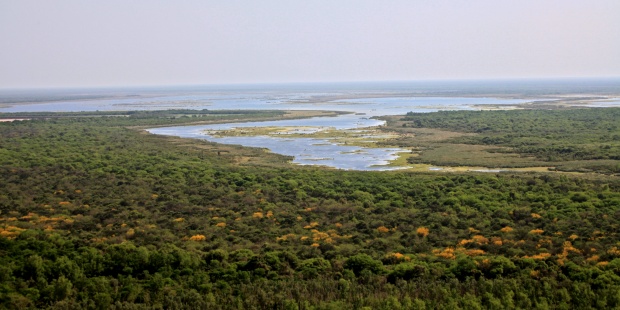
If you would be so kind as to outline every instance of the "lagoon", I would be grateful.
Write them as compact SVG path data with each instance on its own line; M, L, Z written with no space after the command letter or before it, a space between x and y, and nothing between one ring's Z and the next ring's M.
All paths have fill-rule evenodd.
M0 112L37 112L112 111L178 109L239 110L320 110L349 112L335 117L322 117L305 119L193 126L182 126L148 129L150 133L200 139L221 143L266 148L273 152L294 157L293 163L304 165L317 165L349 170L392 170L406 168L389 165L390 161L396 159L399 153L411 151L399 148L376 148L347 145L341 140L304 137L303 133L309 134L323 130L361 130L383 125L383 121L372 118L387 115L402 115L408 112L431 112L443 110L477 110L486 105L511 105L535 101L532 99L512 99L439 96L435 97L402 88L396 90L374 89L349 89L327 88L314 90L284 89L263 90L259 87L248 89L184 91L160 91L142 92L137 95L130 93L102 93L104 97L95 99L39 100L29 103L0 105ZM281 137L271 135L245 136L220 136L209 133L213 131L234 129L245 127L297 127L295 136L285 135Z
M384 125L383 121L371 118L377 116L405 114L410 111L419 112L429 112L441 110L471 110L476 109L475 105L496 104L514 104L526 102L528 100L485 98L445 98L423 97L393 98L383 97L381 98L356 98L317 103L298 103L282 102L268 105L254 104L243 107L246 109L251 108L287 110L325 110L351 112L352 113L333 117L322 117L306 119L193 126L180 126L148 129L150 133L202 139L219 143L266 148L273 152L294 157L293 163L303 165L317 165L347 170L393 170L407 168L390 165L390 161L397 159L399 153L410 152L410 150L399 148L375 148L346 145L333 139L317 139L298 137L248 136L234 136L220 137L209 133L213 131L220 131L251 127L300 127L296 134L311 133L322 130L349 130L369 128ZM214 105L213 107L223 108L222 106Z

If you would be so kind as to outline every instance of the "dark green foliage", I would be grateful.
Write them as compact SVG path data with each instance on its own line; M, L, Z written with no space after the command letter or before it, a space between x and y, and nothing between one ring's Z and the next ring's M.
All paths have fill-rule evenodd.
M428 273L428 267L424 264L409 262L405 263L402 263L395 266L394 267L388 276L388 282L395 283L398 279L407 280L407 281L412 280L426 276Z
M314 169L282 165L283 157L252 149L237 149L234 155L203 151L213 144L148 135L122 127L131 123L127 118L81 117L0 124L0 308L112 309L182 308L195 309L357 309L368 306L373 309L536 308L620 308L620 253L618 242L620 202L620 182L610 175L594 178L547 174L434 174L354 172ZM261 157L264 161L241 164L239 158ZM157 117L143 121L157 124ZM417 230L427 227L428 235Z
M358 254L348 258L345 262L344 267L346 269L352 270L356 275L360 275L364 271L368 271L374 274L378 274L382 273L383 269L383 264L379 261L374 259L366 254Z

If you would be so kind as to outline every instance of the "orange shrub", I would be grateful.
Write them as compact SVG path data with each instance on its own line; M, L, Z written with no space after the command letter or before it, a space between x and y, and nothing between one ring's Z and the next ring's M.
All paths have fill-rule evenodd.
M276 237L276 241L285 241L289 239L289 238L292 239L295 237L295 234L288 234L280 237Z
M485 251L484 251L480 249L471 249L466 251L465 250L465 254L469 256L476 256L485 254Z
M443 250L440 250L436 249L431 252L437 256L449 259L455 259L455 253L454 248L450 247L448 247Z
M540 260L546 259L550 257L552 255L549 253L541 253L539 254L538 254L530 256L524 256L524 258L528 258Z
M388 228L384 226L381 226L377 228L377 231L381 233L385 233L389 232L389 229Z
M400 253L396 252L398 253L393 253L392 256L398 259L403 259L404 257L404 255Z
M30 212L26 215L21 217L20 219L24 220L28 220L32 219L32 218L37 216L37 214L32 212Z
M617 247L613 247L606 252L609 254L615 256L620 256L620 249L617 248Z
M473 240L469 239L462 239L458 244L458 245L463 246L469 243L473 242Z
M479 233L480 231L472 227L469 227L468 229L470 233Z
M429 229L425 227L419 227L416 231L417 235L421 237L426 237L429 233Z
M487 238L481 235L476 235L472 237L472 240L479 244L486 244L490 241Z
M565 241L563 244L563 255L566 256L568 255L568 252L580 253L582 252L578 249L572 246L572 243L569 241Z
M199 235L195 235L189 238L189 240L194 241L205 241L206 239L207 238L203 235L197 234Z
M513 231L513 228L509 226L506 226L501 229L500 230L501 232L508 233Z
M313 231L313 240L316 241L317 241L330 238L330 236L326 233L317 231Z
M12 239L21 234L25 229L20 228L15 226L7 226L3 228L0 228L0 236L2 236L8 239Z
M217 223L216 226L219 227L226 227L226 223L224 222L219 222L221 223Z
M543 231L545 230L540 229L534 229L529 232L531 234L540 235L545 232Z
M393 264L395 264L404 261L409 261L412 259L411 258L400 253L396 252L397 253L390 253L385 256L386 260L387 261Z

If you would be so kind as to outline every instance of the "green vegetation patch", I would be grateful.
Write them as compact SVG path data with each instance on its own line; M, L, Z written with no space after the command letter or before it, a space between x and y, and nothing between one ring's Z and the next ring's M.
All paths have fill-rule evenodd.
M480 165L483 161L485 166L496 167L553 166L560 170L573 171L593 171L605 173L620 173L620 108L591 108L589 109L546 110L482 111L458 111L427 113L409 113L399 121L392 120L390 130L396 130L395 126L400 126L400 133L416 133L418 129L429 128L464 133L464 135L442 138L438 135L435 140L429 139L402 138L398 143L419 148L421 156L411 161L450 165Z
M543 308L590 308L611 309L620 307L620 218L620 180L611 176L528 174L433 174L429 173L341 171L286 165L286 157L255 149L219 145L203 141L157 136L125 127L129 125L168 124L167 118L95 117L50 117L43 119L0 124L0 308L17 309L169 308L174 309L372 309Z

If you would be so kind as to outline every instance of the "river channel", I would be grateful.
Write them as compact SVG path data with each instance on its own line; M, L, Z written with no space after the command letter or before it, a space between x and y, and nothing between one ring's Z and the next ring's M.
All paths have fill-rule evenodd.
M308 134L323 130L345 130L362 132L369 128L384 125L383 121L371 118L376 116L393 115L401 115L410 112L432 112L440 110L467 110L480 109L479 105L518 104L528 100L484 98L416 97L376 97L369 98L341 99L329 102L315 103L267 102L262 104L256 102L246 105L237 103L234 108L245 109L308 110L325 110L351 112L337 117L322 117L305 119L193 126L180 126L148 129L150 133L208 140L219 143L266 148L273 152L294 157L293 163L303 165L318 165L347 170L393 170L407 168L390 165L391 161L396 159L401 152L410 152L410 150L399 148L382 148L354 146L343 143L341 139L320 139L303 137L304 132ZM257 127L270 128L274 127L293 128L294 137L283 133L281 137L272 135L240 136L217 136L214 132ZM222 102L214 101L210 109L225 109ZM373 137L368 137L368 142L372 142Z
M356 146L341 137L336 139L331 135L316 135L317 132L339 130L363 136L374 127L383 125L382 121L372 118L387 115L403 115L409 112L432 112L442 110L481 110L486 105L513 105L541 100L533 99L503 99L486 97L482 94L495 93L504 94L519 93L540 94L540 90L550 87L561 93L587 92L593 87L618 85L614 79L606 82L585 80L551 81L488 81L426 82L348 83L265 85L162 87L143 88L5 91L0 93L0 112L55 112L112 111L186 109L203 110L317 110L350 112L341 116L279 121L195 126L183 126L148 129L150 133L200 139L221 143L266 148L276 153L292 156L294 163L302 165L321 165L339 169L364 170L390 170L406 168L389 165L401 152L410 152L405 149L368 147L376 137L369 134L366 147ZM617 106L620 102L618 98L596 101L593 106ZM257 134L223 135L218 132L244 130ZM270 134L256 128L287 128ZM544 100L555 100L547 95ZM460 97L451 93L469 95Z
M193 126L182 126L148 129L150 133L208 140L219 143L265 148L273 152L294 157L293 163L303 165L318 165L347 170L391 170L407 168L390 165L390 161L396 159L399 153L411 151L399 148L384 148L353 146L342 139L307 137L303 135L325 130L357 131L360 136L370 128L383 125L383 121L372 118L387 115L402 115L408 112L432 112L442 110L478 110L485 105L511 105L534 101L522 99L476 98L468 97L436 97L397 94L388 91L367 93L359 89L352 91L329 90L325 91L292 91L288 90L266 91L259 89L246 90L174 93L145 92L138 95L125 94L109 95L102 99L68 100L55 100L0 106L0 112L42 112L111 111L182 109L237 110L317 110L350 112L336 117L321 117L305 119ZM260 127L284 127L290 129L277 135L262 135L226 136L214 134L220 131ZM372 143L376 137L368 136L368 142Z

